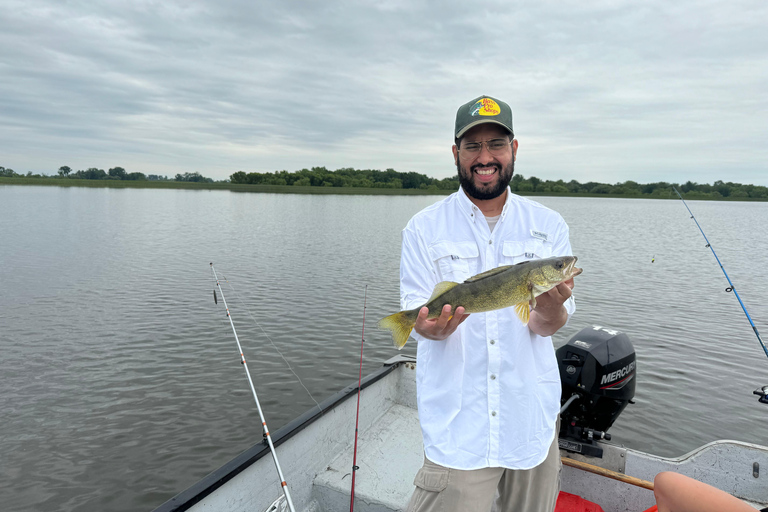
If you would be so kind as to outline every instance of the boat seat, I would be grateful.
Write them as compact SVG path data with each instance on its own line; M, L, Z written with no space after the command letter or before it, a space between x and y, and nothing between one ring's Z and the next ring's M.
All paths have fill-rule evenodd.
M367 430L359 434L355 486L355 512L375 512L404 511L413 491L413 478L423 463L423 451L422 438L417 411L410 407L394 404ZM349 507L353 459L353 450L351 446L339 455L324 471L317 475L314 481L313 496L324 511L344 510Z

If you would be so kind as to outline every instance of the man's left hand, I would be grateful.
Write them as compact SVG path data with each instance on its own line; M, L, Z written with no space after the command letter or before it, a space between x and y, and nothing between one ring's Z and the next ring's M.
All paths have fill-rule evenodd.
M566 309L562 304L571 297L574 284L574 280L570 279L559 284L547 292L536 297L536 308L532 310L528 325L529 329L536 334L543 336L550 336L559 330L566 322L568 317Z

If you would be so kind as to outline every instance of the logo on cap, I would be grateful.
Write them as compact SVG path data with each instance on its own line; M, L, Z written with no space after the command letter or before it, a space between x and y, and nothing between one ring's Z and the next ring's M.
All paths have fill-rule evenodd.
M470 116L495 116L500 114L501 110L498 104L493 100L489 98L482 98L473 105L470 110Z

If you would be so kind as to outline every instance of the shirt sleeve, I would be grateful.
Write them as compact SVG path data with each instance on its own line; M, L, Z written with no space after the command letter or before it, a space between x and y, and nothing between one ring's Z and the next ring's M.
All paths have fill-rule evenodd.
M431 295L432 291L437 283L437 274L425 243L410 223L402 232L402 242L400 272L400 301L402 310L413 309L426 303ZM414 331L410 335L417 340L424 340L421 336Z
M400 272L400 296L402 309L412 309L426 303L429 298L436 283L437 275L426 245L410 224L402 232L402 242Z

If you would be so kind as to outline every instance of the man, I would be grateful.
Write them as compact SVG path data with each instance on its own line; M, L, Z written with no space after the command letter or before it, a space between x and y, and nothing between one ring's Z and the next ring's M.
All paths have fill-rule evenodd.
M561 388L554 350L549 336L562 327L574 311L571 279L539 297L526 326L516 317L512 308L469 315L459 306L451 317L451 305L445 305L439 318L427 320L427 308L421 309L413 331L418 342L417 363L418 406L426 459L415 479L416 488L409 504L408 511L490 511L497 489L499 511L552 512L559 489L560 462L556 428ZM559 214L539 204L511 193L508 186L513 174L518 143L513 134L511 109L506 103L484 95L460 107L456 116L454 155L461 186L458 192L416 214L403 231L401 265L401 308L409 310L427 302L438 281L462 281L471 276L496 267L550 256L571 255L568 227Z

